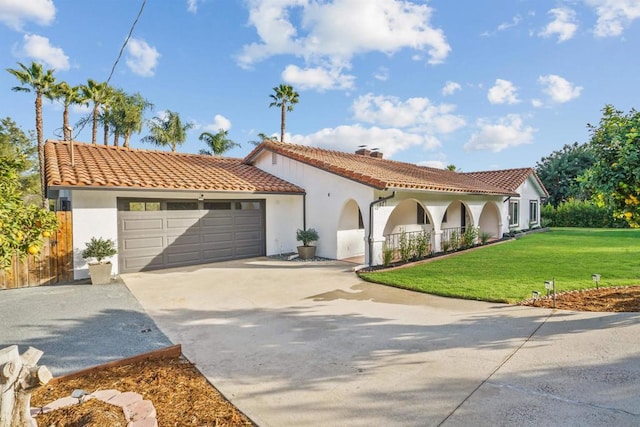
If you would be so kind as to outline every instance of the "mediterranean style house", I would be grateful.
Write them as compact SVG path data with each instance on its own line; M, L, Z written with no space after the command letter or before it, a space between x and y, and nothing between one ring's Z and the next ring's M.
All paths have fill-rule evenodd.
M296 229L314 228L318 231L317 256L335 259L361 259L370 266L382 264L384 248L397 243L398 236L405 233L428 233L431 249L438 252L451 236L472 227L495 239L511 231L536 227L540 220L540 203L548 194L532 168L468 173L461 173L384 159L381 153L364 149L349 153L265 140L243 159L142 150L49 140L45 146L45 169L48 192L58 208L73 211L74 275L76 279L88 277L88 267L79 254L91 237L111 238L118 243L118 254L111 259L119 273L206 263L225 260L296 252Z

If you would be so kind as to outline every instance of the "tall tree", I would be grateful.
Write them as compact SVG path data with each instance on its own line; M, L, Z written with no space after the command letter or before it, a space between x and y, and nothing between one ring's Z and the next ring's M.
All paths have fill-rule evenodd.
M255 146L257 146L264 141L278 141L278 140L277 136L270 136L265 133L261 132L257 134L258 140L250 140L249 143Z
M71 140L73 136L70 131L69 118L69 106L75 104L80 104L85 101L80 91L80 86L71 86L66 82L63 81L55 85L52 92L53 98L61 100L63 104L63 140Z
M624 219L632 228L640 228L640 166L640 112L633 109L626 114L610 105L606 105L602 111L603 114L598 126L588 125L591 133L590 147L595 157L594 165L585 173L584 181L594 193L594 197L597 203L606 204L613 208L613 212L615 217Z
M33 203L31 202L39 203L40 197L39 172L38 169L38 147L32 131L28 135L10 118L8 117L0 120L0 157L5 159L18 160L22 160L18 165L22 168L16 171L19 175L20 187L26 202Z
M589 199L586 190L579 180L579 177L583 175L594 163L594 158L593 153L587 144L579 145L576 141L574 144L567 144L560 150L555 151L540 160L535 167L536 173L549 192L549 197L548 202L557 208L561 202L571 199L582 200Z
M278 86L273 88L274 93L269 95L273 101L270 103L269 107L281 107L281 127L280 142L284 141L285 126L286 118L286 111L292 112L294 108L293 106L299 102L299 94L289 85L281 84Z
M21 63L18 63L20 69L7 69L8 72L17 78L21 86L13 87L12 91L35 92L36 96L35 103L35 112L36 130L38 149L38 161L40 173L40 182L42 201L43 208L48 208L48 201L46 195L46 186L44 170L44 151L43 130L42 107L42 97L52 99L52 90L55 84L54 70L50 69L44 70L41 64L33 62L28 67Z
M221 129L215 134L208 132L204 132L199 136L199 140L204 142L210 149L200 149L199 154L220 156L227 151L235 147L240 147L240 144L228 138L228 131Z
M152 107L151 103L138 93L132 95L126 94L122 89L117 89L114 93L110 118L114 137L114 146L118 146L120 136L124 137L124 141L123 146L128 148L131 134L135 132L140 133L144 120L144 111Z
M81 92L84 99L93 103L92 116L91 114L92 124L92 144L97 144L97 135L98 123L100 116L100 107L106 100L109 94L107 82L99 83L92 79L88 79L87 84L81 86Z
M142 142L149 142L162 147L170 146L173 153L178 145L183 144L186 140L187 131L193 127L193 123L188 123L183 125L178 113L168 110L163 114L152 118L148 123L150 134L141 139Z

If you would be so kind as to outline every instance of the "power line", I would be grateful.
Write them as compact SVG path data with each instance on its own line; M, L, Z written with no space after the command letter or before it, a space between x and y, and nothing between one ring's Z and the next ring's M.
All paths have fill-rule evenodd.
M106 81L107 85L108 85L114 73L116 67L119 62L126 47L140 18L146 4L146 0L143 0L139 11L135 19L132 24L129 32L124 42L114 63L108 78ZM88 116L82 120L81 129L77 131L75 137L77 137L84 128L88 122Z
M108 78L106 82L108 84L122 55L124 50L130 39L132 35L136 25L144 9L147 0L143 0L139 11L122 46L118 55L114 63Z

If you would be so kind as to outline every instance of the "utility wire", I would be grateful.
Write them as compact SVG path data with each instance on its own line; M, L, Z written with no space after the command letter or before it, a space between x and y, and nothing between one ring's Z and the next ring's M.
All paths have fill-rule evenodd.
M122 55L124 50L130 39L132 35L136 25L144 9L147 0L143 0L139 11L122 46L118 55L114 63L108 78L106 82L108 84Z
M135 19L132 24L129 32L124 42L114 63L108 78L106 81L107 86L115 71L116 67L119 62L126 47L141 16L143 11L146 4L146 0L143 0L139 11ZM78 136L82 131L86 125L89 121L87 116L82 121L80 129L76 133L74 138Z

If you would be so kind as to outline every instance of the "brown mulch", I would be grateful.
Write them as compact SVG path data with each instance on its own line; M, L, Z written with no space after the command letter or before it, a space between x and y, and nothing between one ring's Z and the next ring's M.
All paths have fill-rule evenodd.
M556 308L564 310L602 312L640 312L640 286L632 286L628 287L619 287L594 289L564 292L556 295ZM522 305L550 308L553 308L553 299L549 297L545 297L537 300L534 304L531 300L523 302Z
M145 399L152 402L157 412L158 426L255 426L251 421L220 394L190 362L184 359L166 359L147 360L124 366L95 371L79 377L66 380L54 381L34 391L31 401L31 407L40 407L60 398L70 396L74 389L81 389L90 393L98 390L115 389L123 392L130 391L138 393ZM38 415L36 419L39 426L72 427L86 427L127 426L121 407L119 407L91 399L84 403Z

